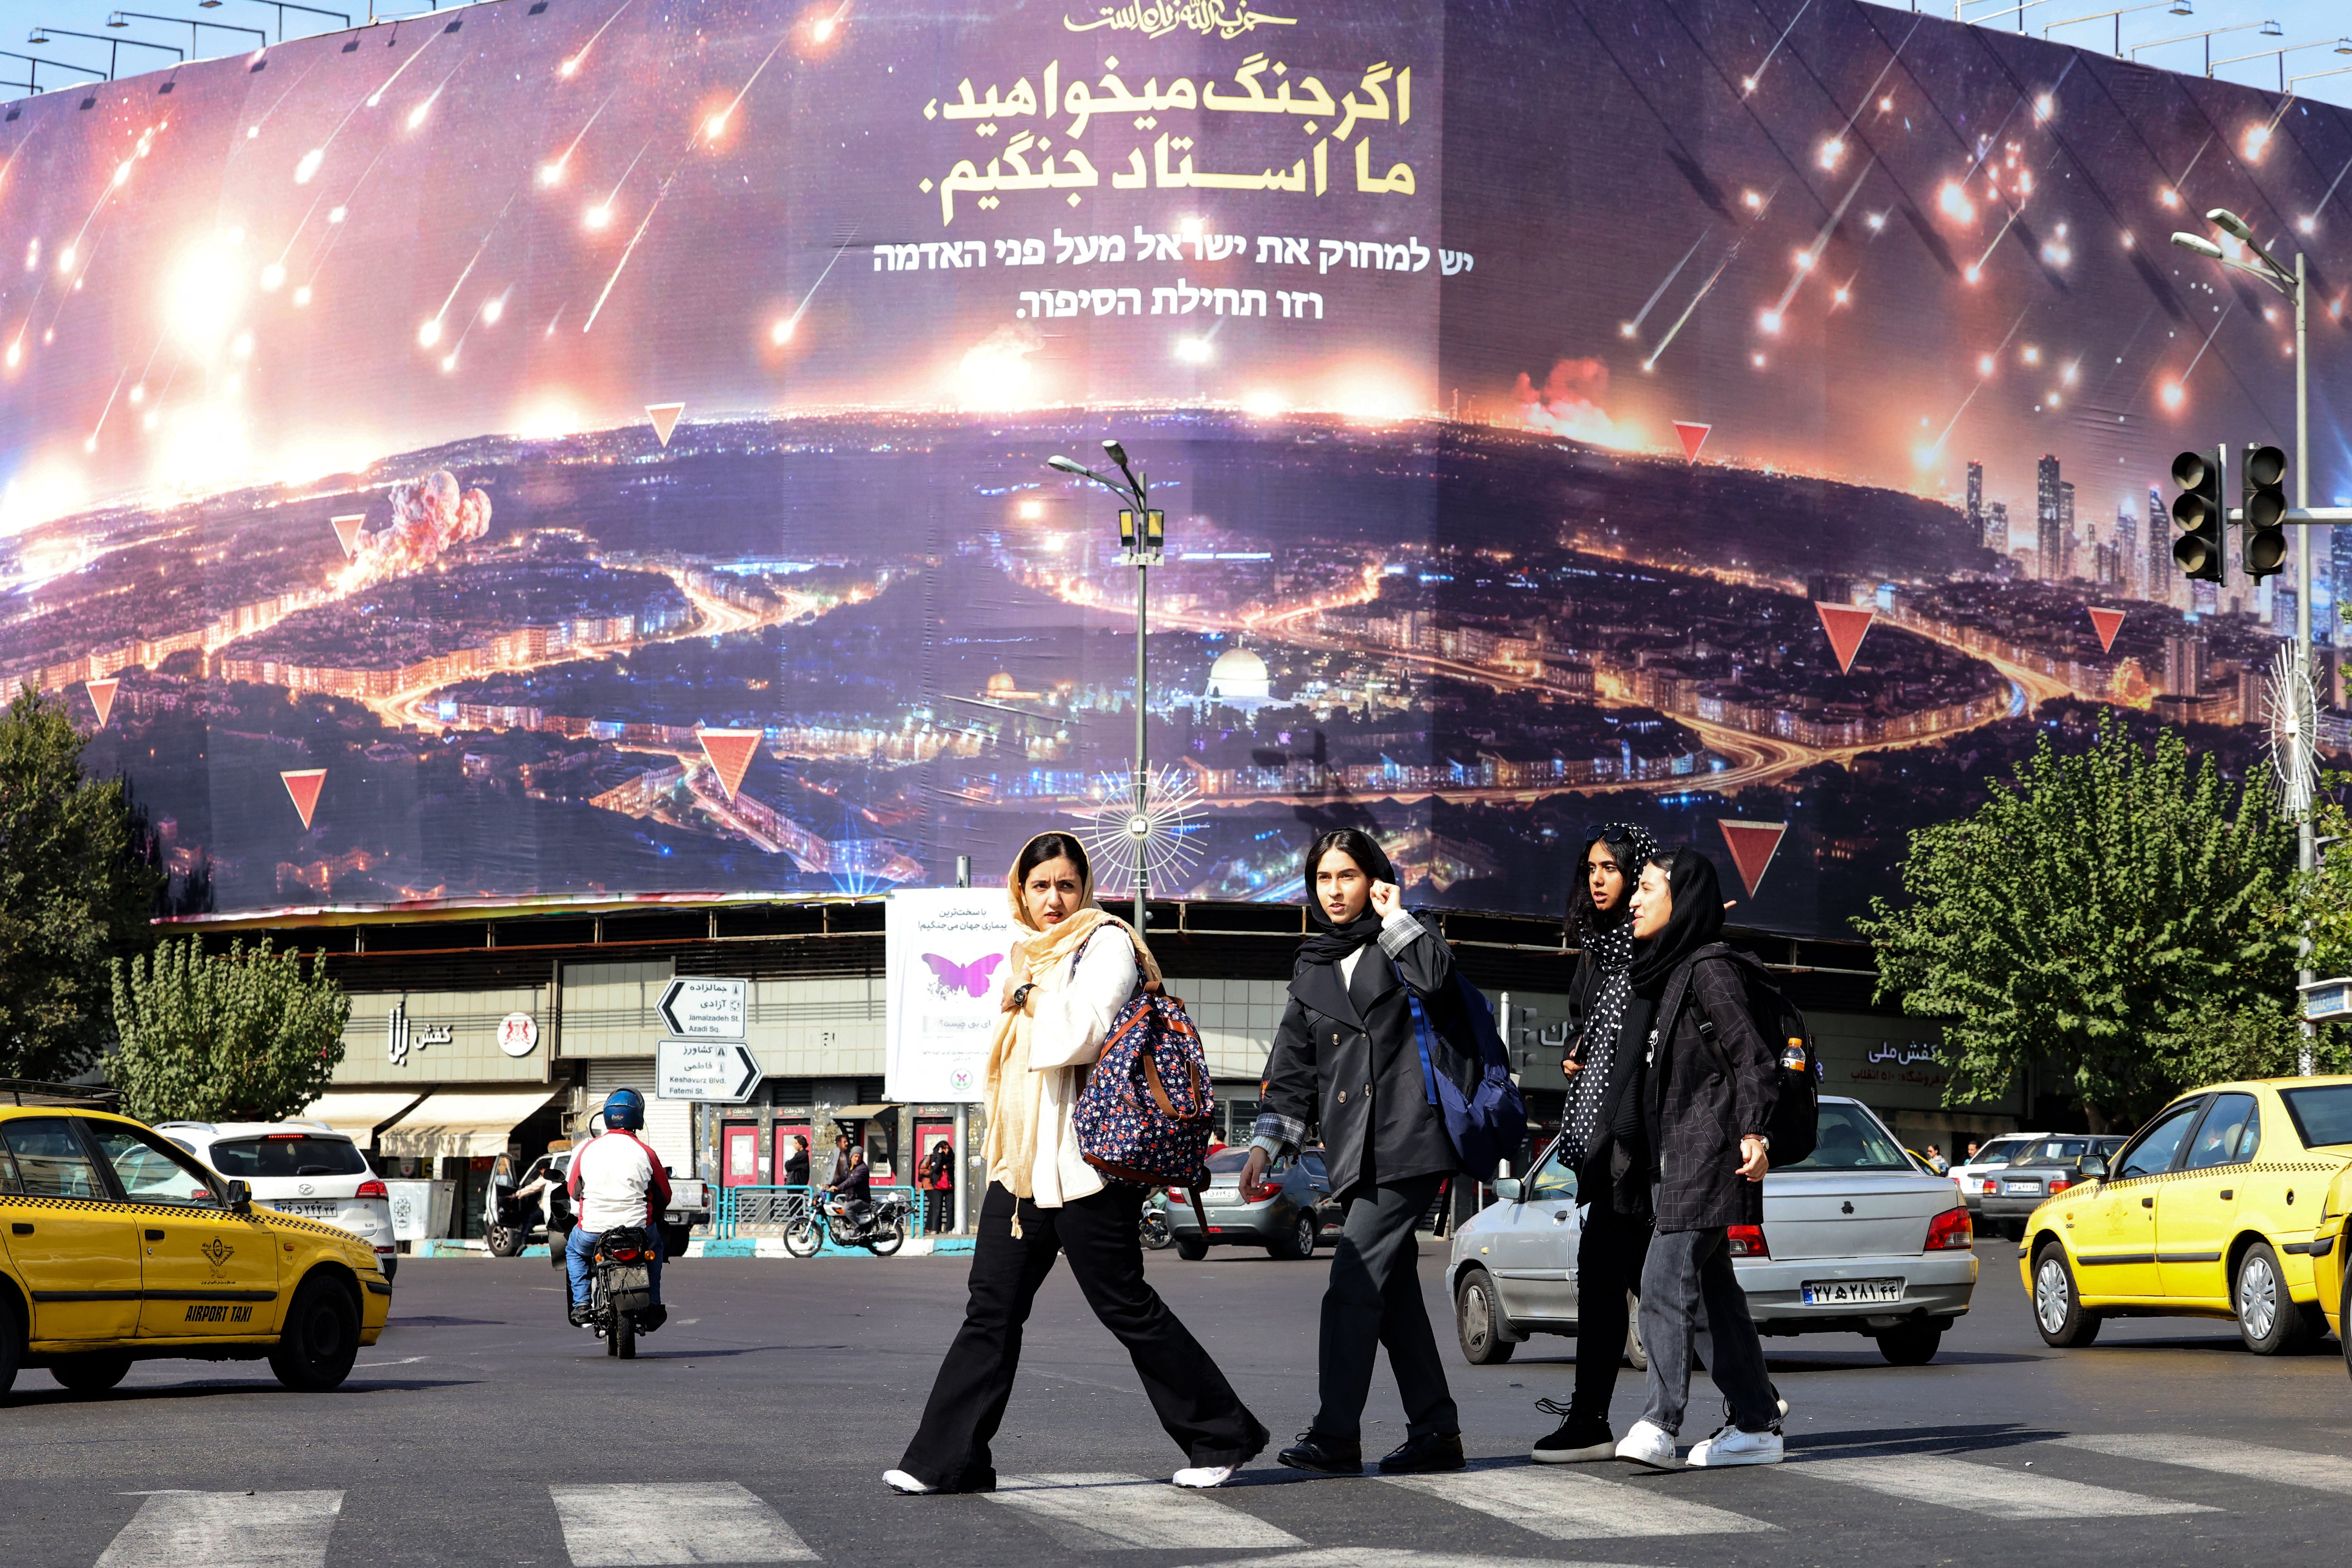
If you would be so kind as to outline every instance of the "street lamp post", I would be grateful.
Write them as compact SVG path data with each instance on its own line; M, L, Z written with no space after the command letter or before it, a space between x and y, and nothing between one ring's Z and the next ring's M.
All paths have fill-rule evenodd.
M2275 56L2278 63L2279 90L2283 92L2288 89L2289 80L2284 69L2284 56L2288 53L2329 47L2335 53L2352 55L2352 37L2339 37L2333 39L2323 39L2272 50L2262 50L2218 60L2209 60L2206 74L2210 79L2220 65L2237 63L2255 58Z
M2129 49L2127 58L2135 62L2142 50L2195 39L2202 39L2205 61L2204 75L2212 77L2214 63L2210 53L2212 37L2236 32L2258 28L2265 37L2281 37L2284 29L2273 19L2257 23L2246 23L2136 44Z
M2295 416L2294 489L2296 511L2309 514L2309 453L2306 280L2305 256L2298 249L2291 271L2259 245L2246 221L2227 208L2213 208L2206 214L2209 223L2247 247L2262 263L2258 267L2228 255L2217 243L2202 236L2177 232L2171 237L2173 245L2256 278L2293 301L2294 311ZM2309 671L2312 654L2312 538L2308 526L2303 528L2295 558L2296 608L2294 655L2299 674ZM2311 813L2307 807L2297 814L2297 870L2307 877L2315 868L2316 847ZM2298 1071L2306 1077L2313 1069L2312 1025L2305 1020ZM2307 931L2299 940L2298 986L2307 984L2315 978L2307 966L2311 946Z
M110 14L106 25L111 29L127 28L132 20L149 20L174 26L188 26L191 30L190 55L196 53L199 48L198 30L202 28L251 34L266 47L269 39L265 30L239 26L214 23L205 20L118 10Z
M1091 479L1121 499L1119 564L1132 564L1137 570L1137 657L1135 695L1135 751L1130 816L1126 830L1134 840L1133 925L1139 935L1145 931L1150 876L1145 844L1152 830L1149 793L1147 682L1148 569L1163 562L1164 512L1149 509L1147 477L1137 474L1118 441L1106 438L1102 447L1126 482L1118 482L1060 454L1048 458L1048 466L1060 472Z
M5 85L22 85L37 95L41 91L37 79L39 67L44 64L81 73L94 79L107 79L104 73L94 68L87 68L56 59L22 54L15 51L0 50L0 58L13 58L29 62L28 79L26 83L8 83Z
M2123 49L2120 39L2120 20L2122 16L2146 10L2162 8L2171 15L2184 16L2193 15L2192 0L2147 0L2144 3L2105 12L2086 15L2046 25L2042 31L2046 41L2054 29L2102 19L2112 19L2114 23L2114 56L2122 58Z
M290 0L251 0L251 3L270 5L277 11L278 41L283 42L284 13L289 9L337 19L348 29L353 25L350 15L294 3ZM200 8L217 8L224 0L196 0Z

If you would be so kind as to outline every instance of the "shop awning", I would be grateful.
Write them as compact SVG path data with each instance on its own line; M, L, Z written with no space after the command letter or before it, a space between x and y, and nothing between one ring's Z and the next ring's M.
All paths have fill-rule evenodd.
M320 1121L365 1145L372 1142L379 1130L396 1122L427 1097L415 1090L330 1091L299 1113L299 1119Z
M871 1104L837 1108L831 1112L831 1119L836 1121L868 1121L901 1108L897 1102L879 1102Z
M510 1088L455 1089L435 1092L380 1136L379 1150L386 1157L436 1159L445 1157L491 1156L506 1152L513 1129L560 1094L568 1092L568 1086L534 1085Z

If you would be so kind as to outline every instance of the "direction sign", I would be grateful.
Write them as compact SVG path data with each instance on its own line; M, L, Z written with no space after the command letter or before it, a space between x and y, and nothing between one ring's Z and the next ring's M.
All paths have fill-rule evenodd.
M657 1004L659 1014L672 1036L684 1039L740 1040L745 1038L749 983L745 979L696 976L672 978Z
M763 1078L763 1070L746 1046L738 1042L667 1039L658 1042L655 1092L661 1099L742 1104Z

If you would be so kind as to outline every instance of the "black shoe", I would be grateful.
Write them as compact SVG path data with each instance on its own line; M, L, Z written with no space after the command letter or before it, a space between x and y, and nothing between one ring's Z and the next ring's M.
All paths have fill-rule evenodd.
M1286 1467L1335 1475L1360 1475L1362 1471L1361 1446L1356 1442L1343 1442L1319 1435L1310 1430L1299 1434L1297 1443L1278 1453L1278 1461Z
M1380 1460L1378 1468L1386 1475L1463 1470L1465 1463L1459 1432L1449 1434L1431 1434L1416 1438L1411 1438Z
M585 1327L590 1325L591 1320L590 1309L586 1306L574 1303L568 1308L568 1316L571 1325L574 1327Z
M1535 1444L1529 1458L1538 1464L1551 1464L1613 1460L1616 1442L1606 1419L1578 1414L1571 1405L1562 1405L1549 1399L1537 1401L1538 1410L1563 1417L1559 1428Z
M641 1335L654 1333L666 1323L667 1316L666 1306L656 1304L636 1315L636 1332Z

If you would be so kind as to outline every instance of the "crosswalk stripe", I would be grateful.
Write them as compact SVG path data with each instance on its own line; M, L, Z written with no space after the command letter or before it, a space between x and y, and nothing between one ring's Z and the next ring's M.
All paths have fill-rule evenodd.
M97 1568L321 1568L344 1493L338 1490L287 1492L178 1492L150 1495L98 1561Z
M2123 1517L2212 1511L2204 1506L1938 1456L1889 1455L1874 1458L1808 1460L1793 1467L1798 1473L1897 1497L2012 1521L2062 1518Z
M1287 1552L1277 1555L1190 1564L1187 1568L1632 1568L1633 1565L1425 1552L1418 1549L1345 1547Z
M1000 1478L997 1490L988 1495L993 1501L1018 1509L1066 1546L1092 1550L1303 1546L1299 1539L1254 1516L1214 1500L1205 1492L1177 1488L1165 1481L1114 1473L1067 1473Z
M2077 1435L2056 1441L2111 1457L2158 1462L2342 1494L2352 1494L2352 1458L2220 1439L2185 1437L2165 1435Z
M1545 1467L1525 1466L1436 1475L1381 1477L1381 1481L1478 1511L1543 1536L1559 1540L1734 1533L1769 1531L1773 1526L1737 1513L1591 1474Z
M566 1549L575 1568L641 1568L645 1565L706 1563L757 1563L813 1561L818 1557L766 1502L737 1483L551 1485L548 1488L562 1529Z

